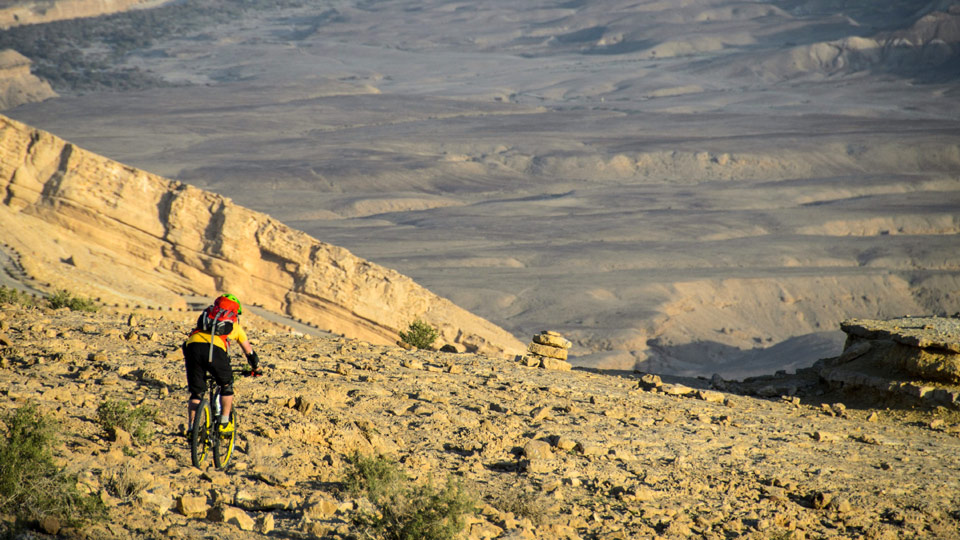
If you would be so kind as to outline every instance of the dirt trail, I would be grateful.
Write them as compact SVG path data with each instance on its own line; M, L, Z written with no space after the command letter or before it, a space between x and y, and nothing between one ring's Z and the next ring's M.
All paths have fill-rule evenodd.
M955 413L845 407L830 395L761 399L711 390L705 379L674 380L656 388L632 372L617 376L582 370L550 371L477 355L416 352L342 339L326 339L264 331L257 320L246 321L267 372L263 379L241 379L237 385L242 422L234 465L225 472L193 469L182 431L186 395L179 345L195 313L80 313L3 305L0 309L2 413L33 400L63 423L63 463L80 474L83 484L109 504L110 521L80 531L91 538L259 538L264 523L272 522L272 535L290 538L347 538L358 532L350 521L360 503L342 489L347 456L355 451L393 455L410 475L424 480L457 477L476 493L483 509L469 524L467 538L845 538L960 537L960 438L960 419ZM96 407L106 399L122 399L158 409L157 433L149 444L128 448L110 440L96 422ZM248 531L238 525L182 515L176 504L184 496L201 497L205 504L238 510L260 524ZM108 489L108 477L123 471L143 479L144 489L124 500ZM525 489L538 501L527 520L506 511L506 501ZM531 440L546 442L543 453L531 452Z

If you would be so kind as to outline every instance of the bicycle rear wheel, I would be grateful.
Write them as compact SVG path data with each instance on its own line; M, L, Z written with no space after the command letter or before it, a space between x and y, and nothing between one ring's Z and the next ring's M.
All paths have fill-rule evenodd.
M192 464L198 468L205 460L211 447L210 433L212 422L212 417L210 407L208 400L205 397L201 402L195 416L191 432L191 454Z
M213 453L215 466L220 469L226 468L232 456L235 447L236 437L238 429L238 416L234 408L230 414L230 420L234 425L234 430L229 433L219 433L213 439Z

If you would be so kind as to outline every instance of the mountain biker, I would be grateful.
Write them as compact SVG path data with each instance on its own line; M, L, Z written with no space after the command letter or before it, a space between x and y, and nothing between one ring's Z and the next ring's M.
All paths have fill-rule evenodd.
M192 425L203 394L206 390L205 372L210 372L220 389L221 423L218 427L221 433L230 433L236 428L230 418L234 393L232 385L233 378L228 351L229 343L234 340L240 345L251 368L250 375L259 376L262 372L259 367L259 357L250 344L246 333L239 323L239 316L242 312L242 307L238 299L232 294L225 294L218 297L213 304L202 313L198 319L196 328L191 332L182 347L184 355L188 388L190 392L188 403L188 425ZM204 320L208 313L220 313L233 324L228 333L221 335L217 325L211 330Z

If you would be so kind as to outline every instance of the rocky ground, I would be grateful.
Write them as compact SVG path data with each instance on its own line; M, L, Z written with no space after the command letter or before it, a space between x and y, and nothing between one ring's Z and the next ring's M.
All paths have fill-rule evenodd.
M59 533L94 538L347 538L360 535L351 519L364 502L353 498L342 485L348 458L354 451L392 456L410 476L423 480L460 479L477 498L479 511L470 521L464 538L960 538L960 418L955 411L883 407L826 393L810 381L788 385L786 375L767 386L792 388L797 395L763 398L718 391L738 385L701 379L660 381L655 375L531 369L517 362L478 355L412 351L342 339L320 339L288 334L247 321L266 370L264 378L238 380L237 389L241 421L238 450L227 471L192 468L183 430L186 394L179 345L195 313L102 310L94 314L2 304L0 308L0 412L7 413L33 400L63 426L62 464L80 474L83 488L99 495L109 508L109 521ZM148 405L159 411L153 440L143 446L121 436L115 441L97 424L97 406L110 398ZM136 492L122 498L109 488L119 474L136 480Z

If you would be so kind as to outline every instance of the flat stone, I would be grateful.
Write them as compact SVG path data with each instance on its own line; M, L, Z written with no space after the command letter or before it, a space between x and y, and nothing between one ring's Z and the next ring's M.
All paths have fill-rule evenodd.
M572 365L568 362L553 358L545 357L541 359L540 366L544 369L564 371L568 371L572 370Z
M523 450L524 456L530 459L542 459L551 457L553 453L549 443L541 440L530 440L525 445Z
M568 350L563 348L545 345L537 343L530 343L528 347L528 351L534 354L555 359L566 360L568 356Z
M558 334L554 333L547 334L546 332L533 336L533 342L539 344L566 349L572 348L572 343Z
M187 517L200 517L206 515L209 509L206 497L185 495L177 499L177 511Z

